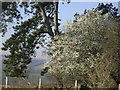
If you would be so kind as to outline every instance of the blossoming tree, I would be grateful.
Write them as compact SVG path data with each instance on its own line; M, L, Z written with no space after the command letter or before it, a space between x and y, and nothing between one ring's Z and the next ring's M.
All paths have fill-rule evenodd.
M76 16L76 20L73 22L68 22L68 24L64 26L65 33L59 36L55 36L56 41L52 42L52 46L50 50L49 49L49 53L52 57L46 65L49 67L49 72L53 74L58 80L59 82L64 84L64 86L66 82L69 82L72 86L74 82L74 80L78 80L78 82L82 85L84 85L91 88L110 88L117 87L116 81L115 80L118 76L118 68L119 64L118 53L119 48L118 47L118 31L120 27L119 23L117 18L116 18L109 12L103 15L101 10L94 9L92 10L87 10L85 14Z

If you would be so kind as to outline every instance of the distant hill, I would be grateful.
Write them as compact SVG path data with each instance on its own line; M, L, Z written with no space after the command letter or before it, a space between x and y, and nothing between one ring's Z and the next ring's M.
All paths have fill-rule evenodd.
M27 74L29 77L28 79L33 80L32 82L35 83L36 79L38 79L37 77L40 77L40 74L43 68L43 66L46 61L46 60L41 60L41 59L37 60L36 59L32 60L32 62L28 66ZM5 76L4 76L4 71L2 75L3 76L3 84L5 84ZM3 69L4 69L4 65L3 65ZM11 80L12 82L15 82ZM15 83L16 83L16 80ZM34 79L34 80L33 79Z
M51 76L48 74L44 76L41 77L41 71L43 70L45 62L47 61L43 59L33 59L32 61L28 66L27 74L28 76L28 80L31 84L36 85L38 84L38 81L40 77L43 78L43 82L44 84L47 83L51 83L52 81L51 80ZM24 80L16 78L13 78L9 77L9 85L26 85L26 82ZM3 71L2 73L2 82L4 86L5 84L5 76ZM4 66L3 64L3 68L4 70ZM4 58L3 56L2 58ZM2 62L2 59L1 60Z

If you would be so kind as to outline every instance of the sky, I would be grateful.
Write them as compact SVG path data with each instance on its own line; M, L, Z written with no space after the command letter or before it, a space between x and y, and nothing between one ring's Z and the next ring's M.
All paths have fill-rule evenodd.
M60 3L59 6L59 17L62 19L62 23L60 24L64 25L65 24L67 20L73 20L75 12L76 13L80 13L80 14L84 13L85 8L86 9L90 9L89 10L93 8L96 8L98 6L99 2L73 2L69 4L65 3L65 4ZM118 7L118 3L117 2L113 2L112 1L113 6ZM107 2L110 3L111 3L111 2Z
M75 19L74 18L74 14L77 13L82 14L84 11L86 9L91 10L89 9L96 8L98 6L99 2L72 2L68 4L66 3L62 4L60 1L59 6L59 17L61 20L61 24L60 28L67 23L66 22L66 21L71 20ZM48 57L47 56L43 56L42 53L42 51L45 49L41 48L39 49L41 50L37 50L36 53L36 58L42 58L47 59ZM11 37L10 36L13 32L13 30L10 30L7 34L6 32L6 36L3 38L0 37L1 40L2 38L3 43L7 38ZM111 3L114 5L112 6L118 7L118 2L108 2L106 3ZM1 43L2 43L0 40L0 48L2 46ZM3 54L6 54L8 52L3 52ZM26 18L30 17L31 16L27 16Z

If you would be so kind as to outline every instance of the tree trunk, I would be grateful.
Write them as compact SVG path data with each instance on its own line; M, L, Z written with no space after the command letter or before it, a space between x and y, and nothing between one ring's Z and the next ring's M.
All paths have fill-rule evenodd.
M42 5L41 3L39 6L43 17L45 22L45 24L48 30L49 35L53 38L54 36L54 32L53 34L52 27L50 25L49 19L46 14L43 6Z
M58 25L58 6L59 2L58 1L54 3L56 4L53 6L55 6L54 9L54 29L55 35L58 35L59 34Z

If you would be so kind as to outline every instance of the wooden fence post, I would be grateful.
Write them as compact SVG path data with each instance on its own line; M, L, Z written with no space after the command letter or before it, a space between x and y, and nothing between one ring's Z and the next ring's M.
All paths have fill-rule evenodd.
M41 88L42 84L42 81L40 77L39 80L39 84L38 88Z
M120 90L120 83L118 86L118 90Z
M6 88L8 88L8 77L6 77Z
M75 80L75 89L77 90L77 80Z

